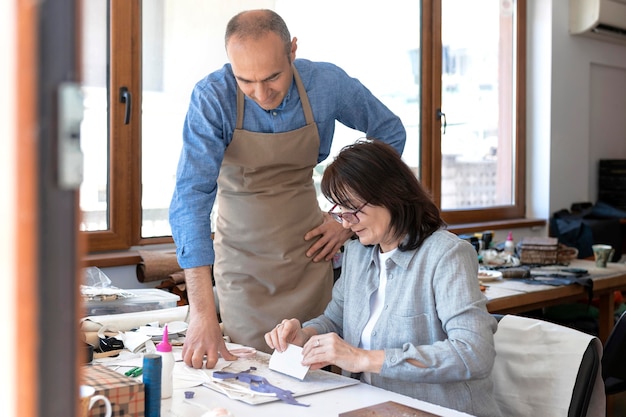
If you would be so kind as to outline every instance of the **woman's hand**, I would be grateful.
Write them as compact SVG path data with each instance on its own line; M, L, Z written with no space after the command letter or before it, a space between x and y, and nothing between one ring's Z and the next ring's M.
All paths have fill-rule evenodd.
M285 319L269 332L265 334L264 338L268 346L280 352L284 352L290 343L298 346L303 346L310 336L302 329L300 321L294 318L289 320Z
M344 370L351 372L368 372L379 373L384 362L384 350L379 350L373 351L357 348L347 343L335 333L329 333L321 335L311 336L303 347L303 359L302 364L310 366L310 369L320 369L329 365L335 365Z

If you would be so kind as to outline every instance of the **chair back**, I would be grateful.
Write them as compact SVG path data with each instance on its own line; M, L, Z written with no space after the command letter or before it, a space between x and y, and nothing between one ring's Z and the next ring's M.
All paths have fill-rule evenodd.
M587 416L593 393L594 387L600 374L599 371L601 358L596 341L591 340L583 354L574 385L572 396L568 413L568 417Z
M626 391L626 311L620 317L616 323L607 340L604 347L604 351L602 359L602 375L605 385L605 390L607 395L614 394Z
M597 337L564 326L541 320L511 315L505 315L499 320L498 329L494 337L496 353L496 359L492 373L494 384L494 396L500 407L503 415L508 417L523 416L558 416L579 417L604 415L606 403L600 370L602 346Z

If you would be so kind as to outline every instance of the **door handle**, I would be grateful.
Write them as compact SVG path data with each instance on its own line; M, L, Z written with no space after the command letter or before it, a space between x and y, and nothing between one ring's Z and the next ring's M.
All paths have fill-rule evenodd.
M120 103L125 104L125 111L124 124L129 124L131 115L132 105L132 96L130 92L127 87L121 87L119 91Z
M441 109L437 109L437 119L439 120L443 120L442 124L443 128L442 134L445 134L446 129L447 125L446 114L441 111Z

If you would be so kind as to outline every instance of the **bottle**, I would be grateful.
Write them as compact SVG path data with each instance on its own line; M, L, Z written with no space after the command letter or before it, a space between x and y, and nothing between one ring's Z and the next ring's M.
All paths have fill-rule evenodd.
M167 324L164 327L162 341L157 344L156 349L156 353L162 357L161 384L161 398L164 399L172 397L173 387L173 372L175 360L172 351L172 347L168 338L168 329Z
M509 232L506 240L504 246L504 252L510 255L514 255L515 251L515 244L513 238L512 232Z

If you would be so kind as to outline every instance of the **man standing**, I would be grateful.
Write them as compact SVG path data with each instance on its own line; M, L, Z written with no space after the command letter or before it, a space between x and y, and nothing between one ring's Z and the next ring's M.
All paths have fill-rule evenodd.
M198 82L193 91L183 131L183 147L178 167L176 187L170 208L170 220L180 265L184 270L191 312L183 353L185 363L196 368L202 367L206 355L206 367L213 367L220 353L226 359L235 359L225 347L214 304L211 275L212 264L224 333L234 342L267 351L263 335L285 317L294 317L304 321L321 314L330 299L333 281L331 258L351 234L319 209L312 177L313 168L329 154L336 121L393 145L401 154L407 137L400 120L358 81L333 64L296 59L297 38L292 39L283 19L271 10L251 10L235 15L226 26L225 45L230 63ZM211 239L210 214L216 198L219 208L214 243Z

